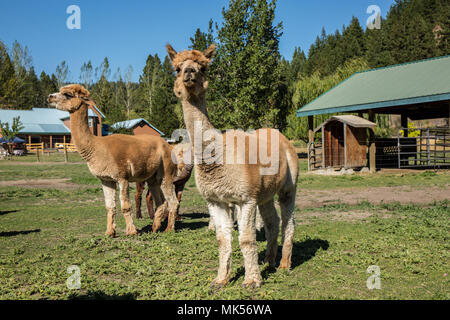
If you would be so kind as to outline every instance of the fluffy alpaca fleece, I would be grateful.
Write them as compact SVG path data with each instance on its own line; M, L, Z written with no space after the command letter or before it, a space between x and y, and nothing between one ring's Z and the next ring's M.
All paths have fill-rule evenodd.
M116 224L115 220L116 208L116 186L119 185L121 207L126 223L126 235L136 235L137 231L134 225L131 213L131 205L129 197L129 182L135 182L146 181L150 187L158 206L152 230L156 231L160 226L160 220L167 206L169 211L169 221L166 231L173 230L176 212L178 208L178 204L172 179L176 168L172 161L169 146L162 138L151 135L142 135L134 136L118 134L102 137L93 136L88 125L88 106L95 103L90 99L89 91L77 84L61 87L60 92L49 95L48 101L59 110L68 111L70 115L72 139L79 153L85 160L91 173L101 180L104 194L107 213L107 235L114 237L116 233ZM168 201L163 205L163 197Z
M228 146L224 135L207 139L203 135L215 129L209 119L206 107L206 94L207 86L206 75L207 67L214 55L215 47L211 45L202 55L197 51L185 51L178 53L169 45L167 45L168 54L177 73L174 88L175 93L182 103L185 124L190 136L190 142L195 141L195 134L201 134L202 150L222 139L222 152L216 151L215 156L224 158L228 150L246 160L243 164L224 162L205 163L204 154L194 152L195 164L195 178L198 189L207 202L209 212L214 221L219 248L219 265L218 274L211 285L220 287L228 283L230 278L232 245L232 233L233 223L231 215L230 204L239 207L240 214L238 218L239 234L239 243L244 257L245 273L244 286L257 287L261 285L262 279L259 271L255 224L256 208L257 206L263 219L267 241L266 261L273 266L275 262L278 245L279 219L274 204L274 196L278 194L281 211L283 246L280 268L290 268L294 229L294 210L296 187L298 172L298 159L292 144L275 129L259 129L252 135L238 130L233 133L245 142L243 148L237 148L234 142ZM258 157L256 163L248 160L252 154L259 154L250 143L251 139L256 139L258 148L266 148L270 151L272 143L278 143L278 157L274 156L277 169L273 174L261 174L268 165ZM200 125L201 133L196 130Z

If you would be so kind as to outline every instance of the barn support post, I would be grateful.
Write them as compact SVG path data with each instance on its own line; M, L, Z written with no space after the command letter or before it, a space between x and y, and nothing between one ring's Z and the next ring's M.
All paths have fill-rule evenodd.
M375 140L374 127L373 129L369 129L369 168L371 173L375 173L376 171L376 151ZM368 114L369 118L368 120L372 122L375 122L375 114L373 110L369 110Z
M401 116L401 127L404 128L404 136L405 138L408 137L408 118L406 114L402 113Z
M314 116L308 116L308 142L307 147L308 167L308 171L312 170L311 169L310 163L311 151L313 147L314 137Z
M314 116L308 116L308 142L311 144L314 140Z

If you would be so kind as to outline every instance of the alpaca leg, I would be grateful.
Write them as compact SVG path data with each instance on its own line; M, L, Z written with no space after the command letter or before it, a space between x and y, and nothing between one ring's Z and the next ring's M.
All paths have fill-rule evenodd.
M116 225L115 221L116 207L116 183L112 181L102 181L102 187L104 195L105 200L105 204L107 211L107 229L105 234L111 237L115 237L115 231Z
M256 214L261 216L263 221L263 225L265 229L265 233L267 241L267 246L266 253L265 262L268 262L270 266L274 267L278 248L279 219L278 215L275 208L273 200L272 200L262 205L259 205L259 213Z
M125 219L126 225L126 234L129 235L136 235L137 233L136 227L134 225L131 213L131 204L129 198L129 182L126 180L121 180L120 182L119 180L120 197L121 207L123 215Z
M138 219L142 219L141 208L141 204L142 196L145 186L145 182L136 182L135 205L136 203L136 218Z
M161 189L164 195L164 197L167 202L169 212L168 219L168 223L165 232L172 231L174 230L176 215L179 205L175 192L175 187L171 180L172 179L166 179L166 177L162 180Z
M164 201L163 197L162 192L159 185L152 185L150 191L152 195L153 198L155 199L156 211L154 214L152 229L153 232L157 232L161 226L164 214L167 209L167 203L165 202Z
M217 277L211 282L211 287L221 287L227 284L229 281L231 269L232 240L232 235L233 223L228 205L224 204L208 203L208 207L210 215L210 219L214 221L219 249L219 267Z
M208 227L208 231L215 231L216 228L214 222L214 218L211 216L210 215Z
M255 221L256 229L257 231L261 231L264 227L264 222L261 215L259 211L259 207L257 207L256 210L256 223Z
M256 231L255 227L256 209L256 203L252 202L249 202L242 205L240 209L240 216L238 220L239 230L239 242L242 253L243 253L245 269L245 278L243 284L246 287L253 288L260 287L262 280L258 264L258 254L256 242Z
M179 214L179 209L182 197L182 195L183 191L181 190L176 192L177 196L178 203L179 203L176 214L176 220L178 221L182 220L182 218Z
M153 205L152 194L150 190L150 188L148 188L146 196L146 202L148 213L150 219L154 219L154 212Z
M291 265L291 261L295 223L294 219L295 197L295 188L294 190L283 194L279 194L279 203L281 208L282 230L282 240L283 244L282 253L282 257L279 268L284 269L289 269Z

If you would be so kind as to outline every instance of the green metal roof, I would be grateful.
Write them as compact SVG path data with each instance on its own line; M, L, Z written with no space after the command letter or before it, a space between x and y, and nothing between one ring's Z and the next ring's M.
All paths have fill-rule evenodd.
M450 100L450 56L446 56L391 66L356 73L347 79L306 105L297 110L297 117L342 112L350 112L378 108L389 107L445 100Z
M70 134L70 130L65 126L62 120L70 117L69 112L63 111L53 108L33 108L30 110L8 110L0 109L0 122L7 122L11 125L14 118L19 116L24 128L19 132L22 134L48 134L61 135ZM97 117L97 114L89 108L88 111L88 117ZM105 116L94 106L103 118Z

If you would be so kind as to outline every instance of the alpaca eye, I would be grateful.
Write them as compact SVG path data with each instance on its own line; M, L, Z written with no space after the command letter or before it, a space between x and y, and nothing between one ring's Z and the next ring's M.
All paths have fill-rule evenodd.
M179 74L181 70L178 66L176 69L177 74L178 72Z
M65 96L69 98L73 98L74 96L68 93L64 93L64 97Z

